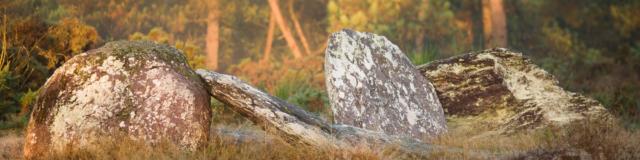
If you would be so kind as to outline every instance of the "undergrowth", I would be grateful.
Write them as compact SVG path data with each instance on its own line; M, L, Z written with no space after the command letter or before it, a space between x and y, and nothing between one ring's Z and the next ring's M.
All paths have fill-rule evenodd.
M562 127L551 127L508 135L477 136L486 131L486 128L462 129L454 129L442 136L430 140L429 143L446 148L433 150L430 155L432 159L478 159L477 154L491 155L487 158L517 158L533 154L540 156L571 150L581 151L591 156L595 159L640 159L640 132L628 130L620 126L594 121L586 121L567 125ZM146 145L138 141L125 138L117 140L106 138L92 145L78 149L65 149L59 152L48 154L40 158L47 159L303 159L307 160L324 159L395 159L401 156L385 150L379 151L363 148L343 150L337 150L299 146L292 146L276 138L268 137L264 133L251 135L259 140L240 139L227 135L217 135L221 132L212 132L208 145L196 151L184 151L168 142L164 142L153 146ZM4 133L0 138L0 158L7 159L20 159L23 139L19 132ZM240 133L244 130L257 130L257 127L245 126L231 133Z

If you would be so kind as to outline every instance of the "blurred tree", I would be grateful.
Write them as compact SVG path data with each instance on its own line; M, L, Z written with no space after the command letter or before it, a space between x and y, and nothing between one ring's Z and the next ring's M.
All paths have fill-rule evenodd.
M379 0L356 1L342 0L331 0L327 3L329 27L329 32L333 32L343 28L350 28L361 31L372 32L384 35L408 53L418 52L420 54L424 51L434 51L448 55L452 55L469 49L470 43L464 40L468 35L463 32L465 26L464 23L457 23L449 1L406 0L389 1Z
M178 49L182 51L186 58L191 68L203 68L206 66L205 62L205 58L204 54L200 53L201 49L191 41L170 40L169 37L173 36L162 29L162 28L157 27L152 29L149 33L145 34L137 32L129 36L129 40L146 40L164 44L171 45Z
M640 122L640 69L640 15L640 1L578 0L557 1L553 0L519 1L487 0L364 0L360 1L344 0L214 0L4 0L0 5L0 11L7 15L3 43L3 63L0 67L0 92L9 94L0 94L0 115L19 113L19 106L25 106L52 71L70 57L101 44L101 38L108 41L120 39L147 39L176 46L186 53L192 67L207 67L238 75L270 92L300 103L318 105L324 91L322 67L323 53L329 33L344 28L350 28L384 35L404 50L415 64L427 63L432 60L487 47L508 47L522 51L547 70L555 75L568 90L583 92L595 97L623 117ZM291 77L302 77L296 81Z
M213 70L218 69L218 61L219 39L219 34L220 30L219 21L220 14L218 0L210 0L209 3L208 22L207 27L206 46L207 54L207 68Z
M302 57L302 53L299 48L294 37L289 28L287 23L285 22L279 7L278 1L276 0L268 0L271 11L271 16L275 17L275 21L284 37L287 42L287 43L293 54L294 58L298 59Z
M311 54L311 51L308 43L304 33L299 22L296 14L294 10L294 1L292 0L288 0L288 8L289 14L293 23L297 34L300 40L300 41L304 48L307 55Z
M26 123L26 119L29 112L29 107L35 98L38 88L44 83L51 73L65 61L69 59L74 55L81 53L96 46L101 43L101 39L95 28L72 18L64 18L54 23L47 22L47 19L52 18L45 12L40 10L32 12L12 12L7 14L3 13L0 28L1 41L0 64L0 96L0 129L16 127L21 127ZM56 8L54 3L41 3L29 1L4 3L0 6L12 10L17 10L40 6L43 8Z
M87 25L77 19L66 18L61 20L55 25L49 28L48 32L46 33L52 46L47 46L41 47L45 50L39 54L48 58L49 62L47 66L50 69L54 69L63 64L62 63L71 58L75 55L83 52L89 49L97 47L98 44L101 40L95 28Z
M261 60L262 63L268 63L269 59L271 55L271 50L273 43L275 28L275 17L272 15L270 15L270 17L267 34L266 42L263 53L263 56Z
M455 19L456 25L460 26L462 31L467 35L464 40L463 44L470 45L468 47L474 50L478 50L486 48L483 46L484 41L484 36L482 16L482 1L474 0L452 0L451 3L451 9L454 13L456 18Z
M506 15L503 8L503 4L502 0L482 0L483 29L484 33L485 44L485 48L502 47L507 47L507 31Z
M602 0L580 1L575 0L565 1L541 0L543 1L504 1L508 13L513 13L508 17L509 39L509 45L533 56L536 61L544 68L557 76L563 86L569 90L583 92L598 99L613 112L621 116L628 126L640 128L640 102L637 97L640 97L640 73L640 60L633 58L634 47L640 40L639 19L637 15L640 1L612 1Z

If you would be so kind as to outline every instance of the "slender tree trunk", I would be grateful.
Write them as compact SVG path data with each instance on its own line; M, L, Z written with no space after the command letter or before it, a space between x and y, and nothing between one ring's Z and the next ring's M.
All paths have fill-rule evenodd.
M499 47L507 47L507 31L506 16L504 10L503 4L503 0L491 0L491 8L493 17L493 35L495 38L495 44Z
M483 27L484 45L486 48L490 48L491 44L490 42L491 38L492 28L492 20L490 4L490 0L482 0L481 4L482 6L482 17Z
M503 0L482 0L483 29L485 43L485 47L489 48L494 47L507 47L507 38L506 17L503 6Z
M212 70L218 70L218 63L219 57L218 59L219 43L219 19L220 13L218 6L218 0L213 0L209 2L210 8L209 14L207 20L207 24L206 47L207 59L206 63L208 68Z
M293 22L295 29L298 35L303 46L306 54L309 55L311 54L311 51L306 38L294 11L293 6L294 8L293 1L294 0L289 0L289 13Z
M275 19L273 13L270 14L269 26L267 34L266 42L264 50L264 53L261 61L266 64L269 60L271 52L274 35L275 29L275 24L276 26Z
M415 45L414 51L419 54L422 54L424 50L424 44L425 34L426 34L424 30L419 30L419 32L415 34L418 34L416 35L409 35L407 36L414 37L415 37L414 41L414 45ZM418 17L426 17L426 16L430 10L430 1L428 0L422 0L420 6L421 9L418 14ZM419 19L422 21L425 19Z
M296 43L295 39L292 34L286 23L278 6L278 4L277 0L268 0L269 5L272 11L272 15L276 18L276 23L280 29L287 43L293 54L294 58L298 59L303 57L301 56L303 56L297 44Z

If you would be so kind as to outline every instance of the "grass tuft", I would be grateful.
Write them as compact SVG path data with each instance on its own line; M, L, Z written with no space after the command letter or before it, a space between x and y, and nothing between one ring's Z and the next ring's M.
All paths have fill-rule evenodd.
M562 127L552 127L507 135L492 135L478 136L487 131L483 128L465 129L454 129L442 136L429 140L432 144L444 147L434 149L431 153L429 158L438 159L492 159L497 158L520 159L530 158L577 157L591 156L596 159L640 159L640 132L628 130L620 126L594 121L586 121L567 125ZM150 146L142 142L124 138L119 139L105 138L89 146L78 149L63 149L62 151L48 154L39 158L48 159L153 159L283 159L321 160L326 159L386 159L411 158L394 151L393 146L380 151L375 151L364 147L346 150L335 150L323 148L315 148L303 146L292 146L276 138L266 137L265 133L257 134L245 134L241 132L260 132L256 127L246 126L241 126L232 134L222 134L222 132L213 132L212 137L207 146L193 152L182 150L168 142L163 142L156 145ZM21 159L23 138L18 132L3 132L0 136L0 159ZM245 139L234 137L237 133L244 135Z

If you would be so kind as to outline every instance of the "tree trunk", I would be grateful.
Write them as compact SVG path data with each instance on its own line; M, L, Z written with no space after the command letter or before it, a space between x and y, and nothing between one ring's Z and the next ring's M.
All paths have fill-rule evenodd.
M265 47L264 49L264 53L261 61L266 64L269 60L271 52L274 35L275 29L275 18L272 11L272 13L270 15L269 26L266 41Z
M414 46L415 44L414 52L416 52L418 54L423 54L424 48L424 40L426 36L425 34L426 34L424 30L419 30L416 34L418 35L407 35L410 37L415 37L414 40ZM423 17L424 18L428 17L426 16L431 9L430 8L430 0L422 0L419 5L422 5L418 8L422 8L418 11L418 13L417 17L422 17L417 19L419 19L419 21L424 21L426 20L421 18Z
M294 27L307 55L311 55L311 51L306 38L298 20L295 13L293 9L294 5L293 4L293 0L289 0L289 13L294 25Z
M272 15L276 18L276 23L280 29L287 43L293 54L294 58L298 59L302 58L302 54L289 28L288 27L287 23L285 22L281 12L278 6L278 4L277 0L268 0L269 5L272 11Z
M209 14L207 20L207 24L206 47L207 59L206 64L208 69L214 70L218 70L218 62L219 40L219 19L220 13L218 6L218 0L213 0L209 2L210 8Z
M482 0L483 29L485 43L485 47L489 48L496 47L507 47L507 38L506 17L503 6L503 0Z

